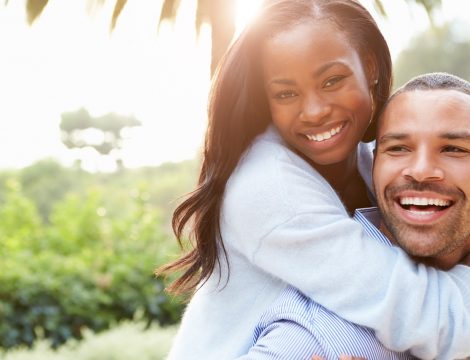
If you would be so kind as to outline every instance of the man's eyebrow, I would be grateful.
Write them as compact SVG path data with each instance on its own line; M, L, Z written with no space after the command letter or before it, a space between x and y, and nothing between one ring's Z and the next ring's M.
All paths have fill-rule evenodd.
M410 137L410 135L405 133L387 133L379 138L377 141L378 144L382 144L393 140L402 140Z
M443 133L440 137L445 139L454 140L459 140L470 141L470 131L464 130L460 131L454 131Z

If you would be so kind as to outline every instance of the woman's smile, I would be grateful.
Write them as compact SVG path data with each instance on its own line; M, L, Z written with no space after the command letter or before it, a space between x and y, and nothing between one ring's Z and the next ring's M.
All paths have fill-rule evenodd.
M321 129L313 128L299 132L297 138L297 147L294 149L310 162L312 158L321 159L327 158L329 159L340 158L339 162L346 162L349 156L338 155L338 150L341 150L343 145L351 136L352 129L350 121L334 122L329 126L322 126ZM335 164L333 161L325 164L317 162L321 165L331 165ZM352 158L355 153L353 149L350 153Z
M321 142L327 140L328 140L337 135L341 132L344 126L344 122L343 124L333 127L329 130L321 132L313 133L306 133L305 135L309 141Z
M329 21L310 22L306 21L299 24L274 36L267 41L263 49L262 61L265 87L271 113L272 121L288 145L313 165L329 165L347 162L355 157L355 149L362 138L370 122L372 114L372 104L369 80L374 74L367 74L359 54L345 34Z

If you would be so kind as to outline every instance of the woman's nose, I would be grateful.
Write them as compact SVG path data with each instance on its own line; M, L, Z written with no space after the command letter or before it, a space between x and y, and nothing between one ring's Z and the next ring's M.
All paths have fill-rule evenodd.
M310 94L304 98L302 104L302 111L300 115L300 120L306 122L317 123L322 122L325 118L331 111L331 106L327 100L316 94Z

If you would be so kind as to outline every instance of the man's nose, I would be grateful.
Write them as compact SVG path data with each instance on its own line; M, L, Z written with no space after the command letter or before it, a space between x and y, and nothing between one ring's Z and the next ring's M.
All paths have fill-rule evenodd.
M330 114L332 109L331 105L327 99L315 93L311 93L304 97L302 104L302 112L300 116L300 119L305 122L316 123L320 123Z
M410 159L410 163L403 169L402 174L405 177L411 178L419 182L432 181L438 181L444 179L444 172L442 168L439 164L436 158L431 154L425 150L420 150Z

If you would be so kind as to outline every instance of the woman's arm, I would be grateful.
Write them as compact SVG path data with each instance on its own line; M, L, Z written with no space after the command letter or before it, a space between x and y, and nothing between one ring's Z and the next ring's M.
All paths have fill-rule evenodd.
M349 321L374 329L379 340L387 347L396 351L410 350L414 355L424 359L456 359L470 355L470 306L469 299L470 269L459 266L447 273L415 264L400 249L383 246L375 240L365 237L359 225L348 219L320 228L314 233L299 231L309 216L301 216L269 233L252 259L253 263L296 287L316 301ZM289 245L281 246L287 238L294 240ZM333 227L343 228L345 232L341 235ZM314 245L308 243L314 238Z
M222 225L224 241L246 256L254 264L268 273L299 289L317 302L349 321L372 328L381 342L387 347L396 351L410 350L414 355L424 359L440 359L463 358L470 354L470 268L458 265L448 273L413 263L401 249L388 247L365 235L360 225L350 218L332 188L305 162L290 152L269 145L258 149L251 149L259 152L255 158L247 157L228 184L222 214Z

